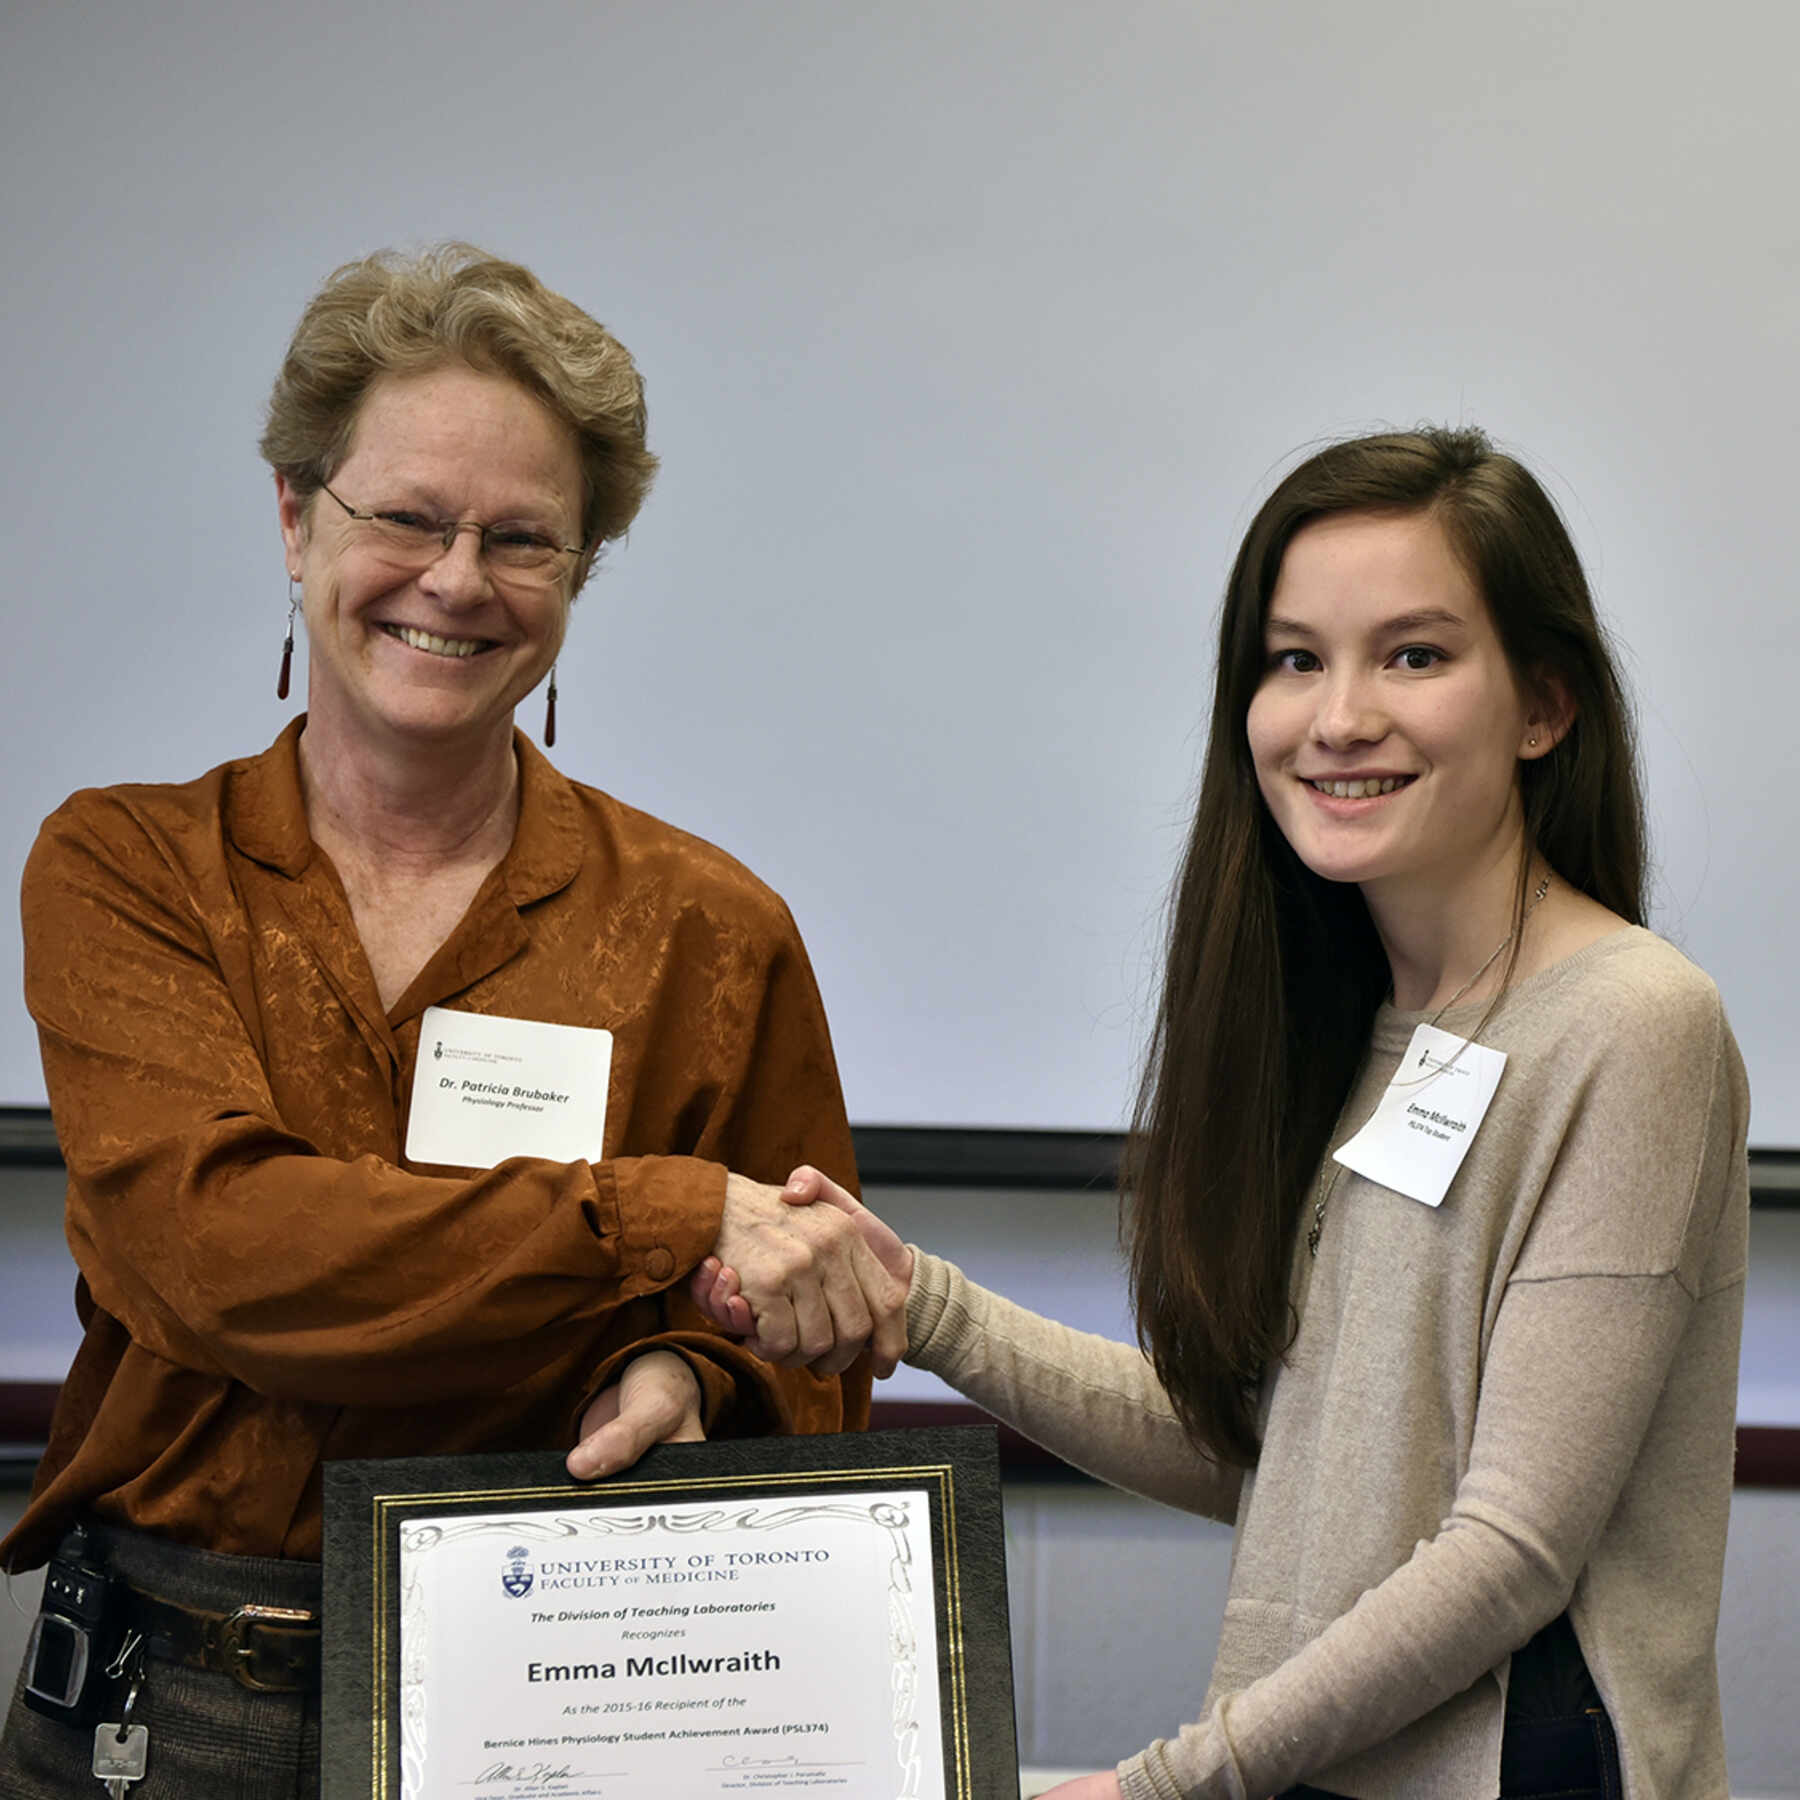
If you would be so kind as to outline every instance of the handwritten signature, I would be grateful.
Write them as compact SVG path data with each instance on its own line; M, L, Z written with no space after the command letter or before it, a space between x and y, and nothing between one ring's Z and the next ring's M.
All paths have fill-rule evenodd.
M574 1778L577 1772L568 1764L540 1762L520 1765L504 1762L496 1762L483 1769L468 1785L478 1785L500 1781L528 1783L540 1783Z
M793 1754L779 1755L762 1755L729 1753L723 1757L719 1768L723 1770L739 1770L757 1768L816 1769L861 1765L840 1761L835 1762L822 1759L803 1759Z

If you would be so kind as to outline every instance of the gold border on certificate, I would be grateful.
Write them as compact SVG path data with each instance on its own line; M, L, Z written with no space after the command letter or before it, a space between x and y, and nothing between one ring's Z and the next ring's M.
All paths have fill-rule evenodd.
M980 1800L1000 1790L994 1778L996 1728L1011 1723L1010 1662L1005 1652L1004 1577L993 1566L1000 1544L997 1473L977 1468L976 1491L991 1488L980 1533L989 1550L977 1589L991 1612L998 1587L999 1660L1004 1666L1003 1722L994 1718L995 1697L984 1682L981 1738L974 1736L970 1649L972 1640L985 1644L984 1664L994 1661L995 1620L984 1615L984 1629L971 1634L965 1615L965 1549L957 1474L976 1438L992 1462L992 1433L966 1431L858 1434L835 1438L755 1440L705 1447L737 1461L777 1461L776 1468L713 1467L653 1452L646 1469L597 1484L510 1480L511 1466L493 1475L484 1464L519 1464L520 1458L461 1458L341 1466L366 1471L369 1483L358 1496L366 1587L367 1652L358 1686L367 1701L367 1793L371 1800L398 1800L400 1607L402 1526L423 1517L514 1507L530 1512L551 1512L567 1506L611 1512L634 1502L678 1495L697 1503L778 1490L799 1495L902 1486L923 1490L937 1553L931 1604L939 1619L938 1688L944 1791L949 1800ZM540 1474L550 1458L524 1458ZM1009 1728L1000 1760L1012 1749ZM489 1473L488 1481L459 1479Z

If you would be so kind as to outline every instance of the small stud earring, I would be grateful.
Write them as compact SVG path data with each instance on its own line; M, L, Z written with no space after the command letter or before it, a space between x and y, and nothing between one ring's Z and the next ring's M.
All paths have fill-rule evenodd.
M546 748L553 747L556 739L556 711L557 693L556 670L553 664L547 690L545 723L543 741Z
M294 645L294 620L298 602L294 585L296 577L289 571L288 613L285 638L278 672L277 695L278 700L287 700L290 689L291 668Z

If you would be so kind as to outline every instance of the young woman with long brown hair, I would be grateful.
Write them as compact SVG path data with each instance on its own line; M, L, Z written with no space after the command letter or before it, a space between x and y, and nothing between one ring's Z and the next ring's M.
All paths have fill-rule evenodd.
M1125 1488L1236 1523L1235 1558L1218 1659L1197 1720L1107 1772L1054 1789L1059 1800L1290 1795L1708 1797L1727 1793L1713 1647L1729 1499L1747 1221L1747 1086L1715 988L1643 925L1644 845L1629 718L1573 544L1539 483L1474 430L1424 430L1338 443L1282 480L1250 526L1228 582L1202 794L1173 905L1165 984L1125 1170L1132 1285L1143 1351L1072 1332L984 1292L943 1261L909 1249L821 1175L797 1171L789 1197L836 1202L910 1288L907 1356L1068 1459ZM704 1266L695 1284L722 1323L752 1326L727 1269Z

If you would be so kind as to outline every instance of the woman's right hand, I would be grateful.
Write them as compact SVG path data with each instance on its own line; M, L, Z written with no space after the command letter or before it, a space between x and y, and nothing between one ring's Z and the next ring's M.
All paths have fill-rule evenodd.
M822 1373L837 1372L866 1345L871 1349L876 1376L887 1378L905 1353L904 1305L913 1270L913 1253L887 1225L844 1188L815 1168L805 1165L794 1170L779 1196L790 1207L807 1207L823 1202L852 1225L860 1253L886 1278L882 1297L891 1303L874 1312L871 1330L859 1332L856 1323L831 1312L837 1328L835 1343L824 1354L805 1359L790 1353L783 1361L802 1361ZM761 1320L742 1293L739 1272L728 1258L716 1251L697 1267L690 1282L691 1299L723 1329L752 1341L749 1347L763 1354Z
M580 1442L566 1457L567 1471L576 1480L592 1480L628 1467L656 1443L704 1441L700 1388L692 1369L679 1354L657 1349L635 1357L626 1365L620 1378L602 1391L586 1408L580 1427Z

